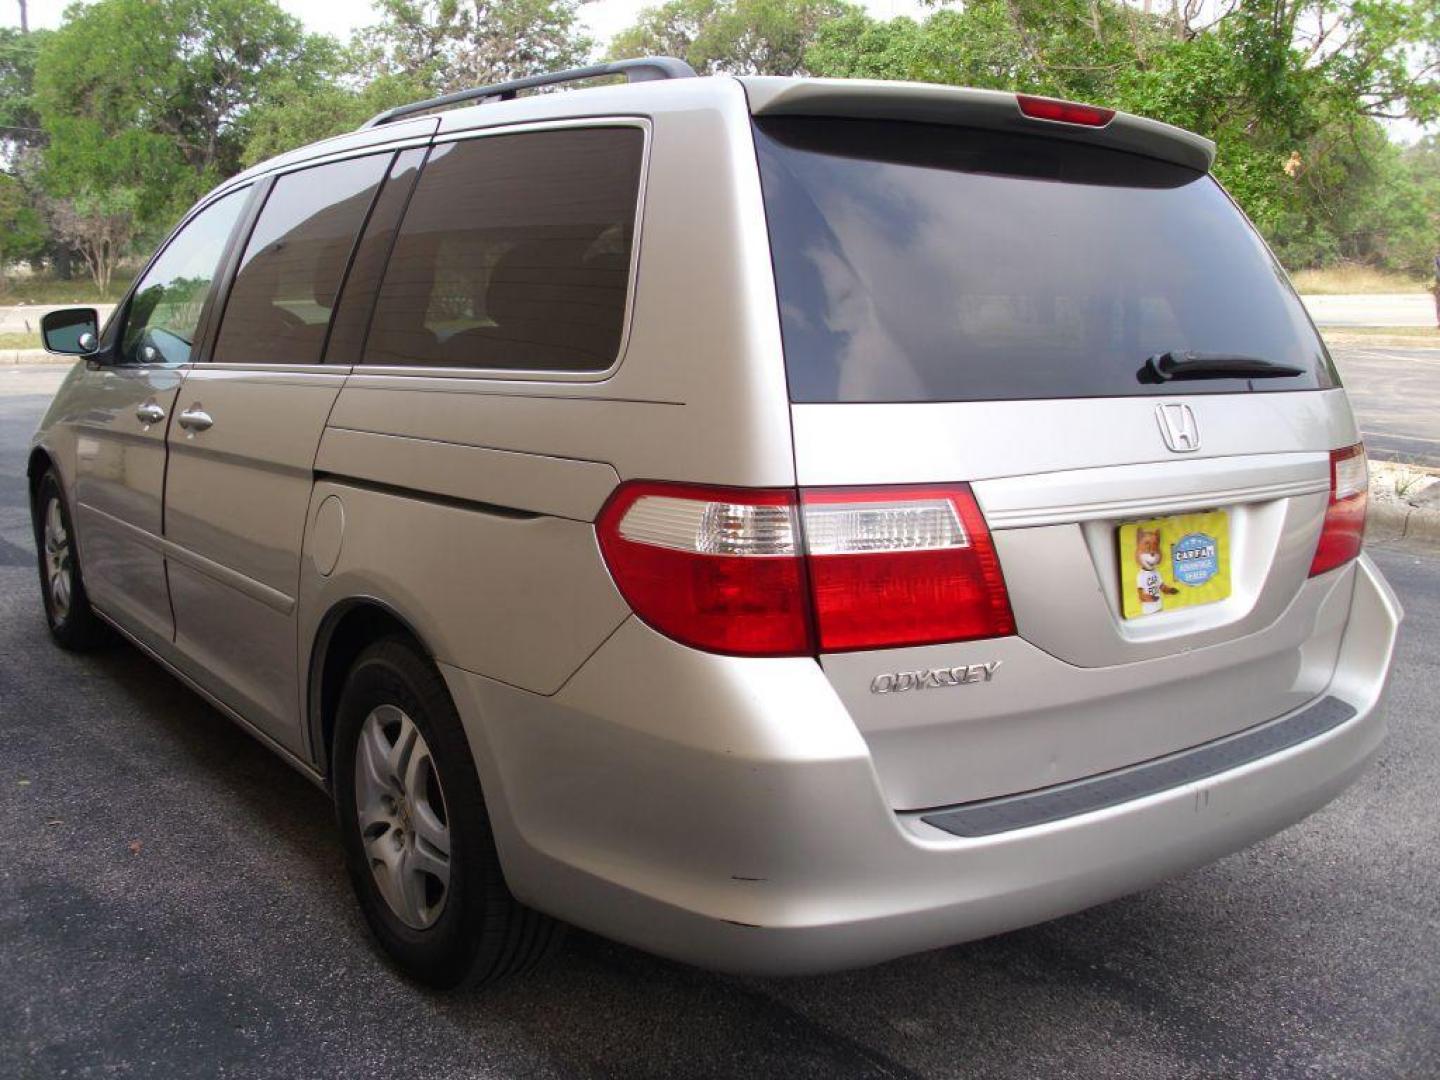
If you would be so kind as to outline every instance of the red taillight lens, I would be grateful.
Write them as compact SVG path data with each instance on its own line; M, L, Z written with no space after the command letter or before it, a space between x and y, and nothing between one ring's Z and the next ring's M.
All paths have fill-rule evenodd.
M1330 455L1331 491L1320 538L1309 573L1312 577L1340 566L1358 557L1362 549L1368 499L1368 463L1363 445L1357 444L1350 447L1332 451Z
M981 512L966 484L940 487L802 491L801 502L820 651L841 651L926 644L1007 635L1015 629L1003 576Z
M739 655L805 655L813 652L808 598L797 540L796 500L794 491L744 490L642 482L623 485L603 508L596 522L601 551L620 591L635 612L657 630L685 644L708 651Z
M1116 111L1112 109L1056 99L1019 94L1016 99L1023 115L1035 119L1094 127L1104 127L1114 118Z
M697 648L738 655L794 655L958 641L1014 633L1014 623L1003 578L983 517L968 486L815 490L796 493L641 482L623 485L596 519L601 549L618 587L637 614L664 634Z

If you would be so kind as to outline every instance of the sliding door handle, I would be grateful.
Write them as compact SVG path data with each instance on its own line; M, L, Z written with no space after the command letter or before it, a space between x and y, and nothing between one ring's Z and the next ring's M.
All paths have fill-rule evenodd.
M213 426L213 418L197 404L179 414L178 421L179 425L189 431L194 432L204 431Z

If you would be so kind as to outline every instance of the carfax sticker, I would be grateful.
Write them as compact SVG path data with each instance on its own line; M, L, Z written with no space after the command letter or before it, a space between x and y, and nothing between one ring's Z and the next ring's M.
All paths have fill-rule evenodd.
M1222 510L1178 515L1127 523L1118 528L1118 545L1120 561L1122 614L1128 619L1226 599L1230 594L1230 577L1228 515Z

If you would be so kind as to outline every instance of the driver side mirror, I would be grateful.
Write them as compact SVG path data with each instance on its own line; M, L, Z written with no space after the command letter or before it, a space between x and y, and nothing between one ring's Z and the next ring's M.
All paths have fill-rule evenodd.
M69 356L85 356L93 353L98 349L99 323L97 311L92 308L69 308L49 312L41 317L41 336L46 350L57 354Z

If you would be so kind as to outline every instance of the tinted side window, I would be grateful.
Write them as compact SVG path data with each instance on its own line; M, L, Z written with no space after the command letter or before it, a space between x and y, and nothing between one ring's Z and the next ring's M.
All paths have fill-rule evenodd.
M375 296L403 214L425 155L424 148L411 148L397 154L365 227L338 303L325 353L325 362L351 365L359 362Z
M224 249L249 193L249 188L232 192L206 207L178 233L146 272L132 296L121 341L120 358L125 363L179 365L189 362L206 298Z
M615 362L622 336L644 140L638 127L559 130L484 137L435 147L419 180L399 232L379 293L363 360L366 364L466 367L515 370L601 371Z
M250 364L318 364L335 301L354 242L392 158L388 153L341 161L288 174L276 180L248 241L227 301L214 355L215 362Z

